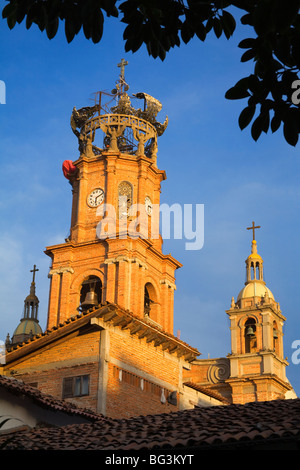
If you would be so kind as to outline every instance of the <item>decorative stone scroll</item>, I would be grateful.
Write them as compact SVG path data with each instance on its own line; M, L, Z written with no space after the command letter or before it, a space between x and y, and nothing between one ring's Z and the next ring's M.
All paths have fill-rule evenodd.
M209 382L214 384L222 382L229 378L230 374L230 363L229 359L225 358L219 358L221 359L217 359L215 363L210 366L207 373L207 377Z

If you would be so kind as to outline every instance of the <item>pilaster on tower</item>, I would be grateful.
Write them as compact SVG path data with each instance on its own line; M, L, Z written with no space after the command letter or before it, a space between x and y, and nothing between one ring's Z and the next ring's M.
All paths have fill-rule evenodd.
M162 123L157 121L157 115L163 105L145 92L128 95L129 87L125 80L124 69L126 63L122 60L120 64L121 72L112 93L96 92L94 105L80 109L72 108L71 127L78 141L79 157L74 161L64 161L63 170L72 187L72 208L70 234L66 243L47 248L46 252L52 259L48 322L49 327L67 319L79 310L93 305L84 301L89 289L93 289L94 305L105 301L117 304L168 332L173 332L173 298L175 286L175 270L182 265L170 255L164 255L162 251L162 241L159 229L159 212L161 184L166 178L166 172L157 168L157 141L167 128L168 118ZM141 107L133 107L133 102Z

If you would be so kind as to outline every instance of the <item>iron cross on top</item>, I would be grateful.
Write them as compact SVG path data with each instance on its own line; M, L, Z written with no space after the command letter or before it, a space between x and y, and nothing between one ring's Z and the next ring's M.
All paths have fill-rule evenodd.
M247 230L252 230L253 234L253 240L255 240L255 229L258 229L262 227L260 226L255 226L255 224L253 220L252 225L251 227L247 227Z
M128 65L128 61L125 61L124 57L123 59L122 57L120 64L119 62L118 67L120 67L121 68L120 75L123 79L124 77L125 66Z
M32 272L33 272L33 281L31 282L35 282L35 273L40 270L36 268L36 265L34 265L33 270L29 271Z

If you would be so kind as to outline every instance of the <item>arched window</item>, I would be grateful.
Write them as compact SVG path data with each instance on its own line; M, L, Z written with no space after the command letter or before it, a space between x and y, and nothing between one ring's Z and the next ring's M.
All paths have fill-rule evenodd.
M257 349L256 327L256 323L254 318L249 318L245 323L244 333L245 339L245 351L246 353L255 352Z
M145 316L150 316L151 306L151 300L149 292L147 286L145 286L144 291L144 312Z
M144 315L150 317L156 321L156 320L157 319L152 317L156 317L156 313L157 313L155 309L156 299L156 295L155 290L152 284L147 282L144 288Z
M98 277L94 276L90 276L84 280L81 286L80 293L80 309L86 310L101 303L102 295L102 282Z
M251 280L254 280L255 278L255 269L254 264L255 263L251 262Z
M279 346L278 339L278 330L277 325L275 321L273 321L273 348L276 353L278 353L278 344Z
M35 307L34 302L30 302L30 316L31 318L35 318Z
M256 263L256 279L260 279L260 268L259 263Z
M30 300L29 297L31 296L28 296L25 301L24 310L24 318L28 318L35 319L37 320L38 312L38 300Z
M125 181L123 181L119 184L118 189L118 208L119 218L122 219L127 218L129 214L130 207L132 206L133 202L133 191L132 186L129 182Z

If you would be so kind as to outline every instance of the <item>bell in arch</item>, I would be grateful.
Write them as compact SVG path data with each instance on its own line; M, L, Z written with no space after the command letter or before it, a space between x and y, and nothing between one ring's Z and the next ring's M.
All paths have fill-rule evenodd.
M93 307L98 305L98 297L95 291L95 284L91 284L90 289L89 293L88 291L87 293L84 301L82 302L81 307L83 310L87 310Z
M253 326L248 326L247 330L246 331L246 336L251 337L255 336L254 331L252 327Z

